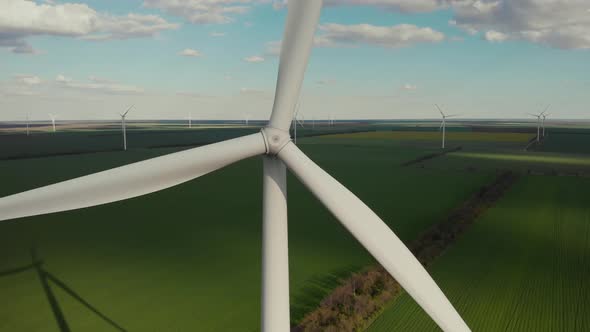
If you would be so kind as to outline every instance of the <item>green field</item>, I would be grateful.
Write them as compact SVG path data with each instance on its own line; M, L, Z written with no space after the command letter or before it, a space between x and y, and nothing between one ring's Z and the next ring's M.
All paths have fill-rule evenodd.
M590 273L590 179L582 179L551 177L523 177L499 204L480 218L462 238L431 266L430 271L464 318L473 331L590 331L590 284L588 280ZM368 331L438 331L437 327L413 301L409 296L404 295L394 303L374 322Z
M469 131L465 128L448 128L446 136L446 146L450 149L458 147L469 149L492 151L503 150L522 150L535 135L524 133L498 132L481 132ZM442 138L442 133L435 128L424 128L418 131L398 130L396 127L395 131L383 131L359 133L348 133L329 135L325 136L326 139L343 139L391 141L403 146L410 147L436 149L440 149Z
M558 130L547 129L546 136L542 143L536 150L540 151L551 152L571 153L578 154L590 154L590 130L571 130L567 131L562 129Z
M590 176L590 156L566 154L560 153L512 151L458 151L430 160L424 164L426 168L446 170L471 171L483 171L485 172L498 169L501 170L508 169L524 173L554 175L579 175Z
M261 229L261 160L252 159L163 192L99 207L0 223L0 331L59 331L41 284L34 270L7 275L1 272L31 263L30 248L35 242L45 268L107 316L129 331L254 331L259 330ZM401 163L424 154L429 150L402 147L378 141L357 143L353 140L338 144L318 138L301 140L303 150L372 207L406 241L410 241L431 224L436 223L492 177L487 173L472 174L399 167ZM294 321L313 308L341 277L374 262L364 250L294 178L289 177L289 188L291 308ZM0 161L0 196L169 152L174 149L139 149L126 152L111 152L17 160ZM55 285L53 289L70 328L75 331L110 331L110 327Z

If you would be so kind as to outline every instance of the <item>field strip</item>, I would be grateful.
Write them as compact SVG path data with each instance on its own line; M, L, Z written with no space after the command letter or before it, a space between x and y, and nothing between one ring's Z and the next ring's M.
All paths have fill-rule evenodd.
M345 280L321 301L320 306L306 315L291 331L312 331L333 329L339 331L352 331L363 330L370 326L383 310L394 302L402 292L402 287L378 264L355 274ZM422 234L408 246L421 263L426 266L431 263L459 238L475 220L503 196L519 177L513 172L499 173L492 183L483 187L469 199L456 209L442 222L433 226Z
M417 164L434 159L435 158L443 156L449 153L457 152L458 151L462 150L461 146L455 148L447 150L437 153L428 154L409 161L402 164L402 166L409 166Z

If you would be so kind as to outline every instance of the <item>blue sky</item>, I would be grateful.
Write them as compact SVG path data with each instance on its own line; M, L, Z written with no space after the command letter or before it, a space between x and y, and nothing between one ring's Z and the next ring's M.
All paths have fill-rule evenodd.
M6 0L0 6L0 54L0 120L19 120L28 114L35 119L44 119L50 111L65 119L110 119L129 104L137 104L136 118L184 118L190 111L194 118L221 119L242 117L265 118L270 112L279 56L270 47L281 39L287 10L268 1L247 0L218 4L214 0L185 0L186 7L175 11L170 0L94 0L46 1ZM442 0L418 0L427 7L405 8L402 0L381 0L370 6L359 0L328 1L322 13L317 45L313 50L302 94L301 108L306 117L327 118L331 113L337 118L432 118L437 116L433 103L440 103L450 112L476 118L523 118L525 112L535 112L549 103L556 118L587 118L590 114L590 102L586 96L590 86L590 27L583 1L528 0L527 15L512 15L508 22L499 14L522 9L496 0L493 8L482 6L493 2L476 0L467 8ZM548 17L544 6L559 6L559 14ZM92 18L91 24L66 17L82 17L81 12ZM59 20L47 14L65 7ZM244 7L220 16L223 8ZM199 56L182 56L181 52L188 49ZM42 13L33 19L28 16L33 10ZM51 18L51 23L43 22L43 14ZM22 3L32 6L19 11ZM572 21L582 29L571 29ZM203 17L216 22L202 22Z

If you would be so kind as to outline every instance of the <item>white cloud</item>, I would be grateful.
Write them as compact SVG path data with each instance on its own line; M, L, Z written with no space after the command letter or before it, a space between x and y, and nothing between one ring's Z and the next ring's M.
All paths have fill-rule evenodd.
M418 13L429 12L445 8L448 1L444 0L325 0L324 2L326 6L348 5L349 6L374 6L388 10L406 13Z
M410 91L417 90L417 85L407 83L403 85L402 88L404 90Z
M197 50L187 48L180 52L178 54L182 56L191 57L199 57L203 54Z
M32 36L46 35L70 37L92 40L126 39L130 38L151 37L164 30L176 29L179 25L170 23L158 16L150 15L129 14L125 16L117 16L98 12L85 4L69 3L55 4L51 2L40 4L32 1L18 0L1 0L0 5L0 47L9 47L16 53L37 53L35 49L26 42L26 38Z
M217 32L213 31L215 32L211 32L209 35L213 37L222 37L226 36L226 33L224 32Z
M144 7L159 9L168 14L180 17L193 24L221 24L233 22L232 16L246 13L252 5L262 0L174 0L144 0Z
M497 31L492 30L488 30L484 35L484 39L491 42L501 42L505 41L510 38L509 37L508 35Z
M496 42L509 39L522 40L564 49L590 49L590 16L587 11L588 5L588 0L533 0L519 1L497 0L453 0L452 4L455 14L454 21L455 25L469 32L484 32L484 39Z
M265 61L264 57L258 56L250 56L243 59L243 60L247 62L254 63L258 63L263 62Z
M423 13L447 9L451 9L455 16L449 23L473 35L482 32L482 37L491 42L499 42L507 40L521 40L563 49L590 49L590 12L588 0L324 0L326 6L373 6L386 10L405 13Z
M58 87L93 92L97 92L111 94L142 94L145 90L137 86L121 84L115 81L102 78L98 78L94 76L90 76L87 82L78 81L60 74L56 77L55 81L58 85Z
M72 79L61 74L60 74L55 78L56 82L63 83L68 83L72 81Z
M31 86L41 84L41 80L38 76L25 74L17 74L19 75L14 75L13 77L17 83L23 84L29 86Z
M376 26L368 24L346 25L330 23L322 25L319 27L320 33L315 39L315 45L321 47L330 47L360 44L365 44L391 48L398 48L407 47L419 43L435 43L445 40L445 34L428 27L418 27L414 25L406 24L402 24L394 26Z

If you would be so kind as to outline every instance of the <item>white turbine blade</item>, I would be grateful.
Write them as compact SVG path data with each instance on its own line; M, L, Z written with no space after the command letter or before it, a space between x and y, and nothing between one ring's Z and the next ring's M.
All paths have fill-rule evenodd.
M266 149L264 139L261 133L250 135L159 157L104 171L9 196L0 198L0 220L5 220L70 210L99 205L131 198L162 190L182 183L206 174L240 160L265 153Z
M306 128L305 127L302 121L296 118L296 120L302 128Z
M462 116L461 114L454 114L450 115L447 115L446 118L450 118Z
M282 149L278 155L299 179L331 212L344 226L381 264L402 286L437 324L445 331L460 332L471 331L437 285L420 263L403 243L379 217L356 196L312 161L291 142Z
M297 102L312 46L314 36L319 19L322 4L322 0L298 0L288 2L288 12L287 21L282 43L279 69L276 88L273 109L269 125L271 127L283 130L289 130Z
M129 111L135 106L133 105L131 105L122 115L122 116L126 116Z
M526 113L528 115L535 117L540 117L541 115L540 114Z
M445 116L442 110L438 105L439 104L435 104L436 108L437 108L441 115L441 116L445 117Z
M439 128L439 131L442 130L442 129L444 125L444 122L445 121L441 122L441 124Z

